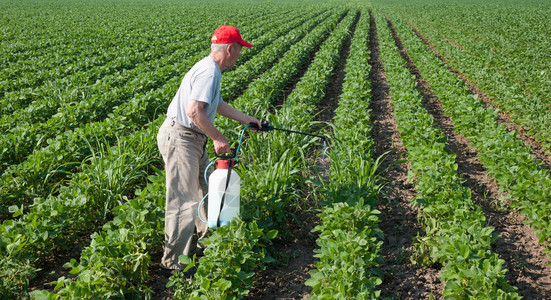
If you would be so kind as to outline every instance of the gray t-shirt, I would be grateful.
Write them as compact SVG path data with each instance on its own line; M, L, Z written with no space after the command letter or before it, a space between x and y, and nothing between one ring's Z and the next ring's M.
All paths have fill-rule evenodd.
M207 115L213 124L215 120L217 107L223 101L221 96L220 85L222 75L218 66L212 57L207 56L192 67L185 76L175 96L168 107L167 117L172 118L178 123L184 126L200 132L202 131L194 125L188 116L186 111L189 100L194 100L207 103L204 108Z

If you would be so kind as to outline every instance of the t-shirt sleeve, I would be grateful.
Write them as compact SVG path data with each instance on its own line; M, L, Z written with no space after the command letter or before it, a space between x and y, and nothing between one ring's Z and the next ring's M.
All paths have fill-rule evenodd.
M211 104L213 99L213 94L215 82L214 74L208 71L204 71L194 76L194 77L191 83L191 90L190 94L189 99L193 99L202 102L206 102L207 104Z

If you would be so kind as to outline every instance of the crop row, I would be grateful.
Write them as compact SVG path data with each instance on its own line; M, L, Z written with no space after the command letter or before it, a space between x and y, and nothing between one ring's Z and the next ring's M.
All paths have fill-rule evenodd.
M193 55L199 48L198 44L197 46L172 52L172 54L140 65L130 71L124 71L120 74L114 74L103 78L95 84L84 88L74 88L79 84L59 85L63 92L58 94L57 88L52 88L50 96L45 96L34 102L28 107L18 111L12 115L5 115L1 124L6 126L0 145L4 150L1 154L0 160L4 166L20 163L32 152L47 145L48 140L56 137L64 132L78 127L84 124L102 120L117 106L122 105L130 99L148 91L162 87L168 79L175 75L177 71L173 68L173 74L169 73L160 77L157 69L175 64L180 57Z
M166 101L171 95L172 91L162 88L141 95L137 95L132 99L114 110L110 117L100 122L86 124L72 131L68 131L49 141L49 145L30 155L22 164L9 166L1 178L3 185L1 193L2 199L1 204L5 209L17 202L19 206L29 204L32 199L39 196L44 197L50 193L56 188L56 182L73 172L78 171L77 164L67 162L79 162L93 150L94 141L100 138L107 141L114 141L116 137L139 128L160 114L166 105ZM177 86L177 82L182 79L178 76L179 70L188 68L207 53L201 52L180 61L177 65L170 64L159 67L152 76L159 77L172 77L164 86ZM260 39L258 48L252 48L257 51L271 40L263 35ZM284 31L290 29L288 25L283 26ZM273 39L270 31L266 34Z
M143 190L136 190L136 196L125 203L112 209L113 219L104 225L101 231L91 235L91 243L82 251L79 263L74 258L63 266L70 269L70 274L76 275L76 279L61 277L53 283L55 293L51 293L45 290L30 292L31 296L36 299L87 299L142 298L146 295L151 295L152 291L146 284L148 277L148 268L151 264L151 254L159 251L163 243L165 186L164 173L159 172L147 178L151 181Z
M123 46L104 49L96 44L81 43L80 47L73 48L75 53L55 52L57 49L48 49L48 57L25 61L18 61L18 63L11 63L1 76L5 91L0 91L2 95L2 114L8 116L18 109L23 109L37 99L48 96L52 86L71 83L74 87L92 85L104 77L127 69L131 69L144 62L155 59L173 52L177 49L182 47L182 41L167 40L163 43L145 43L145 38L139 38L132 35L128 41L120 41ZM187 39L191 39L194 32L190 32ZM90 50L84 51L84 46ZM98 52L96 55L89 52Z
M371 150L374 144L371 138L370 104L369 59L368 45L370 17L368 11L364 9L357 24L351 43L349 55L344 70L346 74L332 126L330 182L324 185L323 200L326 206L319 216L321 223L313 230L319 232L317 243L321 248L314 250L319 261L314 262L316 269L310 271L311 277L305 284L312 286L313 298L326 299L354 298L361 299L377 299L381 293L376 291L377 285L382 284L383 275L379 267L382 262L380 251L383 233L378 228L378 211L373 208L380 186L377 181L378 162L373 160Z
M519 210L521 214L527 217L525 221L538 235L541 243L549 249L549 240L551 224L551 206L549 202L551 195L551 176L548 169L542 168L530 153L530 149L516 136L516 132L509 132L505 126L497 123L497 112L491 108L484 108L483 103L470 93L464 83L457 77L449 72L447 66L435 57L425 43L418 38L408 26L397 18L396 24L412 60L416 63L423 77L427 81L435 95L441 100L446 114L452 117L454 127L457 133L464 135L478 152L479 157L488 173L495 178L501 190L512 196L511 207ZM448 82L448 85L442 85L441 82Z
M76 102L93 92L98 84L123 76L139 77L141 70L134 70L160 58L173 52L180 48L188 48L205 40L201 35L206 33L207 23L204 19L202 26L195 27L186 30L190 35L184 40L171 39L161 43L150 43L147 37L135 38L139 45L151 45L147 47L139 47L130 42L121 44L126 46L113 46L103 51L102 55L116 56L105 59L97 58L84 51L83 56L73 55L78 59L77 66L65 66L49 71L44 70L50 65L57 65L55 59L46 58L40 62L30 63L37 71L29 70L30 75L25 75L25 68L13 63L7 68L16 74L6 74L2 77L7 84L14 85L13 92L4 93L2 113L11 118L2 121L2 127L10 125L9 120L13 124L21 122L18 118L31 124L39 121L43 121L50 116L49 112L56 110L59 104L63 110L63 103L57 102ZM86 40L86 34L82 33L80 45L85 45L93 49L103 48L97 42ZM61 60L72 54L59 53L54 49L49 49L50 55L55 55ZM36 108L26 107L36 101ZM125 84L129 79L120 80L120 84ZM26 84L16 84L17 80ZM84 65L79 69L78 65ZM13 112L13 117L9 116Z
M234 71L230 74L224 76L221 85L221 90L222 96L225 101L230 101L234 99L242 93L247 84L257 77L262 72L272 66L276 60L300 40L317 25L319 24L332 13L329 11L324 13L318 13L316 17L308 20L300 19L288 23L291 28L295 28L286 35L277 34L275 39L260 53L241 65ZM298 27L299 24L305 23Z
M182 35L186 29L210 19L206 25L212 30L220 25L217 19L224 18L229 21L245 18L255 19L265 17L270 19L277 15L284 16L296 12L295 4L286 3L276 7L270 4L262 4L246 7L241 7L230 14L228 9L223 11L211 9L213 5L202 3L185 3L186 9L182 9L182 2L165 3L161 6L154 2L145 2L140 4L97 2L92 5L84 4L76 0L68 0L67 2L42 4L30 3L19 3L1 4L5 18L0 21L0 27L3 31L4 48L0 49L1 57L0 63L5 67L14 62L24 62L37 57L48 55L50 50L63 53L80 46L97 45L100 50L119 46L125 38L146 37L149 43L164 42L164 36L176 36L180 39L188 35ZM204 38L208 39L213 32L209 31L204 33ZM65 55L72 55L68 51Z
M109 118L99 122L88 123L74 129L63 132L49 141L47 146L35 151L30 155L22 163L11 165L5 170L0 179L2 183L1 195L2 214L5 215L8 207L16 204L22 208L26 208L37 197L45 197L59 189L59 187L71 174L80 170L80 162L97 148L98 141L111 143L116 141L117 137L131 132L144 126L147 122L161 113L160 108L165 105L166 99L173 93L165 88L150 91L144 94L137 95L123 105L114 109ZM176 67L185 67L190 65L191 61L184 60L181 64L163 67L158 69L153 73L160 77L171 78L166 82L166 86L176 86L179 80L177 71L171 68ZM197 58L200 54L190 57Z
M402 141L407 150L418 194L412 203L420 209L419 218L425 232L424 236L415 237L415 250L412 261L416 264L422 266L438 263L443 265L441 276L446 283L444 297L463 297L502 299L514 299L519 297L514 288L507 284L505 274L507 270L503 267L504 261L490 250L493 237L493 228L485 226L485 218L482 210L472 202L470 190L462 185L462 181L456 170L455 155L446 151L446 137L440 129L433 126L434 120L422 105L422 97L416 87L415 77L410 73L395 44L390 29L381 13L377 12L379 49L388 80L396 118ZM445 89L450 88L444 80L439 83ZM407 46L410 40L403 40Z
M155 135L154 126L118 140L118 146L112 148L107 144L102 145L103 149L82 162L82 173L73 174L70 184L61 188L58 195L37 199L28 212L17 219L4 221L0 227L0 275L3 279L3 284L0 288L0 294L5 297L17 295L25 291L30 279L34 278L38 269L37 264L45 258L56 254L60 249L71 250L74 242L87 232L94 231L98 225L103 223L109 218L111 209L127 201L126 197L143 182L151 167L151 163L158 153L156 146L152 141ZM15 217L23 211L19 210L15 213Z

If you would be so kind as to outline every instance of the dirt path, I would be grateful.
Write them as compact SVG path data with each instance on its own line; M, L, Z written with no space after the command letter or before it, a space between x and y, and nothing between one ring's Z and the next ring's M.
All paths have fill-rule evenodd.
M526 299L551 299L551 269L548 265L549 259L544 252L544 247L538 244L536 234L526 225L522 222L522 218L516 213L511 211L507 204L507 195L500 193L497 184L493 178L486 173L483 163L478 159L476 150L471 147L469 141L463 136L456 133L452 124L451 119L444 114L441 102L431 91L427 83L423 79L415 65L410 59L390 21L388 25L392 32L396 43L404 59L408 62L407 66L416 78L417 86L423 97L423 105L434 118L436 125L444 132L448 139L447 144L450 151L456 155L456 162L458 166L458 172L465 181L464 185L472 191L472 196L475 203L482 207L487 221L487 225L494 227L497 238L492 246L492 250L505 260L505 266L509 271L509 283L519 288L518 292ZM472 87L471 91L477 89Z
M381 296L399 299L428 299L431 295L436 299L442 299L443 284L438 277L439 270L433 269L416 269L411 266L408 256L412 249L412 241L415 236L424 234L416 219L417 213L410 207L409 202L417 194L413 184L406 181L410 163L395 163L407 159L407 153L401 142L395 119L385 71L380 58L376 25L372 15L371 19L369 48L371 53L370 64L372 68L370 75L372 92L371 109L373 127L372 136L376 145L375 156L388 152L381 168L388 170L382 175L389 179L384 190L385 195L380 198L378 208L381 212L379 228L384 232L385 238L381 253L384 258L385 262L382 268L386 276L381 287ZM386 24L376 24L381 27Z

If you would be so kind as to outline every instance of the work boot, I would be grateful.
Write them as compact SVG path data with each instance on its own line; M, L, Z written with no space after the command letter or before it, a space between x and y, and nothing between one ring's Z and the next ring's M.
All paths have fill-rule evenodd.
M161 266L159 270L159 272L162 276L167 278L171 277L174 273L175 270L173 269L168 269Z
M197 268L195 266L184 272L183 271L179 271L179 273L183 275L185 278L189 279L193 277L196 273L197 272Z
M197 258L202 257L204 256L204 252L205 248L197 248L195 252L193 253L195 254Z

